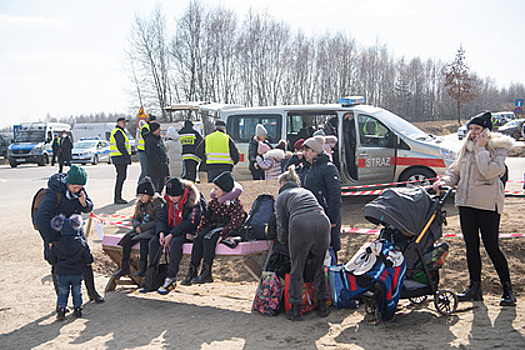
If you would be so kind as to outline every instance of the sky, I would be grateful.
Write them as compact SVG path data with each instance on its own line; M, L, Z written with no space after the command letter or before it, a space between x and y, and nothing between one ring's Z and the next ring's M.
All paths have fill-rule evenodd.
M159 2L168 20L172 22L188 8L189 0L90 0L0 0L0 128L25 121L43 120L48 114L54 117L96 113L137 113L131 92L133 87L123 68L126 64L124 51L135 14L147 17ZM251 9L267 12L276 19L285 22L294 30L300 30L310 35L331 32L342 32L352 35L357 43L365 47L379 43L387 45L391 55L408 59L418 56L423 59L434 58L447 62L452 61L460 45L464 48L468 65L479 77L491 77L500 88L507 87L513 82L525 83L524 46L525 0L446 0L436 1L402 0L208 0L204 3L209 7L221 5L238 13L240 19Z

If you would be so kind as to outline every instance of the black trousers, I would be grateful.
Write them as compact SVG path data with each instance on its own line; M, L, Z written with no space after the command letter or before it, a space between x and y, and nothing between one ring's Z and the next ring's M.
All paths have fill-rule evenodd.
M194 266L199 266L203 257L204 257L204 264L212 265L215 257L215 251L217 243L220 237L220 232L222 231L222 227L218 227L211 226L200 231L195 238L193 242L191 257L191 264Z
M184 174L181 178L195 182L196 179L198 162L194 160L188 159L184 160L183 159L184 170Z
M170 242L169 254L169 261L167 277L174 278L177 276L179 270L180 262L182 258L182 246L185 240L185 234L180 234L172 238ZM149 266L155 266L159 261L160 257L161 256L157 257L158 250L163 248L160 243L159 236L157 236L149 241L150 259Z
M251 173L253 180L264 180L265 178L265 173L263 169L255 169L251 170Z
M165 178L163 177L158 177L149 175L151 179L155 189L155 191L161 194L163 189L164 189L165 183Z
M123 257L122 255L123 260L129 260L131 252L132 247L138 242L140 245L140 260L147 260L149 249L149 239L144 239L136 241L132 238L139 234L134 230L129 230L118 243L121 247L122 245Z
M115 201L121 199L122 199L122 190L125 179L126 181L127 174L127 170L128 164L114 164L116 171L116 180L114 192L114 199Z
M60 157L58 157L59 169L59 171L57 172L62 173L63 171L64 164L65 165L70 167L72 163L68 160L63 159Z
M510 275L507 261L499 246L499 232L500 214L494 211L481 210L468 207L460 207L459 211L461 228L466 246L467 256L467 260L470 278L473 281L481 281L481 267L482 265L480 253L480 233L485 248L497 272L501 282L510 281Z

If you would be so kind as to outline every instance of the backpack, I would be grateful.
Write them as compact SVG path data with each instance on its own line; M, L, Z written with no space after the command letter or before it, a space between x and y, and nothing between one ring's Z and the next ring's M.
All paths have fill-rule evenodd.
M47 189L46 187L42 187L37 191L33 197L31 207L31 217L34 229L38 230L37 224L36 221L36 215L38 211L39 207L45 196L46 191ZM60 203L61 199L61 193L57 192L56 191L57 200L57 204L56 202L55 209L56 209Z
M242 228L245 232L249 232L252 239L258 240L262 240L266 239L265 229L269 222L270 218L274 211L274 203L275 201L272 195L266 194L262 194L257 197L253 203L247 218Z
M508 180L508 178L509 174L507 165L505 163L505 170L504 174L500 177L501 182L502 181L504 188L506 187L506 183Z

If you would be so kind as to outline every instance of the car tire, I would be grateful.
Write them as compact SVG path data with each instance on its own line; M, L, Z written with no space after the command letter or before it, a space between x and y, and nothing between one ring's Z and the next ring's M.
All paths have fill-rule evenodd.
M41 162L38 163L38 166L45 166L49 164L49 158L47 154L44 154L42 158Z
M92 161L92 165L97 165L99 162L99 158L97 154L95 154Z
M12 162L10 161L9 163L12 168L16 168L18 165L18 163L16 162Z
M427 168L419 167L415 167L407 170L402 173L399 179L400 182L410 181L414 181L414 185L418 185L423 186L432 184L435 180L430 181L429 179L435 179L436 175L433 171ZM406 186L411 185L410 183Z

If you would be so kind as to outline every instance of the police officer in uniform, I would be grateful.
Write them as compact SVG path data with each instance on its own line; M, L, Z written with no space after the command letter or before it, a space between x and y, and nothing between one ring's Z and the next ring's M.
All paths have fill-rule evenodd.
M202 136L193 128L194 124L190 120L186 120L183 128L179 132L179 140L182 145L182 157L184 166L183 168L184 170L182 178L188 180L195 182L196 178L197 171L197 167L201 159L196 155L196 149L199 144L203 141Z
M138 141L137 152L139 160L141 171L138 180L139 184L146 175L147 169L147 159L145 150L145 146L144 135L150 132L150 125L153 123L157 123L157 117L152 114L148 116L148 120L141 128L138 134Z
M127 201L122 199L122 190L123 184L127 176L127 168L131 163L131 153L129 141L125 131L127 121L124 117L117 118L117 125L113 130L110 137L110 155L112 164L114 164L116 171L116 180L114 192L114 204L127 204Z
M205 160L208 182L212 182L218 175L225 171L232 171L234 165L238 163L240 159L239 151L235 143L226 132L226 126L225 122L221 120L216 120L215 125L216 131L206 137L198 146L196 152L199 157Z

